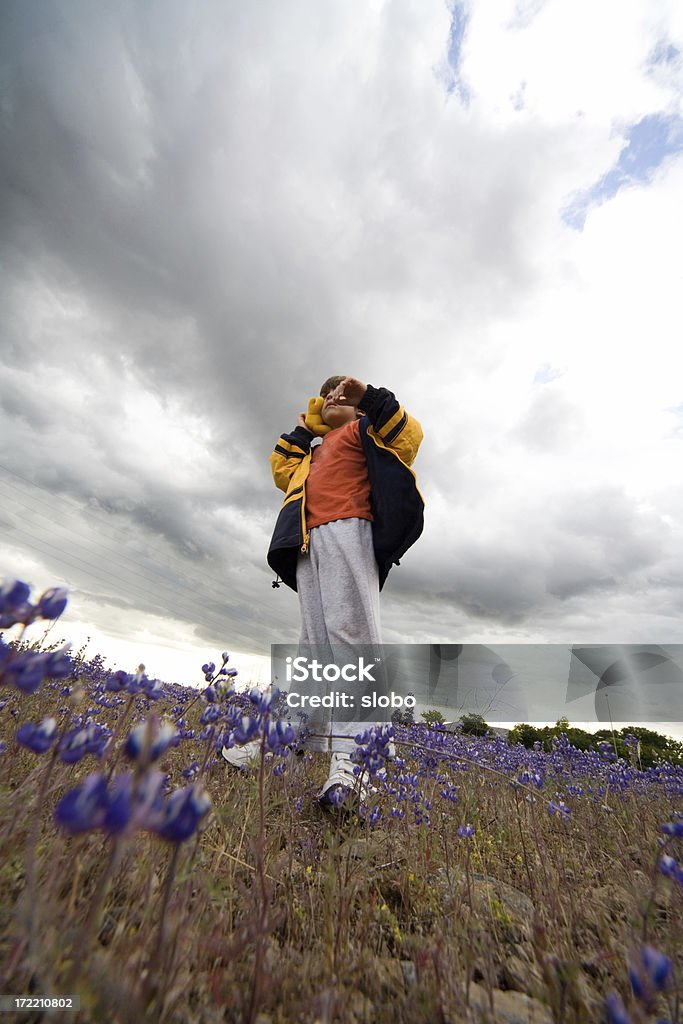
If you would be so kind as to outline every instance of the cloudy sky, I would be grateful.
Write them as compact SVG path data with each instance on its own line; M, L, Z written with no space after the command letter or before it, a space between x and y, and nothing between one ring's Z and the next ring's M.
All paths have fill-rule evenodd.
M264 556L280 502L267 461L273 444L329 374L346 373L391 389L424 427L425 439L415 467L426 503L425 534L390 576L382 596L385 641L457 643L683 643L683 348L681 340L683 177L683 8L672 0L504 0L448 4L444 0L206 1L4 0L1 11L2 243L0 366L0 572L44 587L64 583L72 599L56 631L131 671L142 659L152 674L182 682L200 678L197 666L227 648L243 672L256 671L272 642L290 642L298 635L298 598L284 587L274 591Z

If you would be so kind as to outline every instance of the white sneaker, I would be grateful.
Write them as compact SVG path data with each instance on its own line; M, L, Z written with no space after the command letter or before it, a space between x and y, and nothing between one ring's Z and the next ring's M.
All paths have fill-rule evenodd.
M261 745L260 740L253 740L241 745L230 747L222 746L221 755L225 761L234 768L243 771L256 766L257 760L260 756Z
M328 777L321 790L318 799L319 803L324 806L341 807L350 798L355 801L363 801L366 797L368 791L358 775L354 773L355 764L347 754L333 753L331 757L331 762Z

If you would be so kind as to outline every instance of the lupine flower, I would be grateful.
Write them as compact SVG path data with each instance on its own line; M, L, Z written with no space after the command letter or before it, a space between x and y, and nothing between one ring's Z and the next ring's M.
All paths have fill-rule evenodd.
M372 827L376 825L381 819L382 814L379 805L375 805L372 809L370 813L366 817L367 823Z
M327 794L327 799L331 805L338 808L341 807L352 792L352 788L339 785L331 787Z
M17 580L5 580L0 586L0 628L8 628L17 624L28 625L37 618L49 620L57 619L63 611L67 603L67 591L60 587L51 588L42 594L36 606L32 605L29 600L30 588L28 584Z
M159 835L170 842L179 843L185 841L194 834L201 820L209 810L211 806L211 800L207 792L198 785L194 784L174 792L168 799L162 813L152 829Z
M351 759L366 769L371 776L376 775L384 766L386 761L390 756L390 744L395 734L393 725L385 723L379 726L374 726L362 734L355 736L357 747L351 755Z
M49 749L56 738L57 732L57 724L55 718L47 718L37 724L33 723L26 723L17 730L15 738L18 743L36 753L44 753Z
M109 676L105 685L107 691L114 692L119 692L123 690L127 690L130 678L128 674L122 670L118 670Z
M55 652L15 651L8 647L0 648L0 683L12 685L24 693L31 694L36 692L45 678L65 678L71 672L71 662L67 655L71 645L67 645Z
M275 753L279 753L286 749L296 741L296 735L292 725L282 720L277 720L268 723L265 735L266 746Z
M259 729L259 720L248 716L242 716L239 724L233 729L229 735L227 745L242 745L254 738Z
M255 705L256 709L261 717L269 715L276 709L280 694L278 688L273 688L270 694L266 691L260 689L256 687L252 687L248 695L250 702Z
M163 814L163 791L165 776L160 772L148 772L137 781L129 771L114 778L108 787L106 778L100 773L91 774L79 785L65 795L56 807L54 815L56 823L72 834L101 829L114 835L127 828L153 828Z
M55 587L45 591L40 598L36 610L38 616L47 620L55 620L61 615L68 602L67 592L65 588Z
M130 731L123 749L124 755L134 761L154 762L170 747L178 744L178 737L175 727L169 722L158 723L155 718L138 724Z
M0 629L5 629L17 624L26 625L31 622L35 610L28 600L30 593L29 585L19 580L7 579L0 584Z
M652 1005L656 993L663 992L668 986L672 973L672 963L670 959L646 943L640 949L638 958L633 959L629 968L629 977L634 995L637 999L647 1007Z
M563 820L567 820L571 813L570 809L561 799L557 802L551 800L548 805L548 810L550 814L558 814Z
M111 736L111 731L94 723L90 723L82 727L77 727L70 730L64 735L59 747L59 756L63 763L75 763L88 754L92 754L99 758L103 756Z
M625 1008L621 997L615 992L610 992L605 999L605 1008L607 1019L607 1024L631 1024L631 1020Z
M70 833L75 834L103 827L106 819L108 807L107 781L102 774L97 773L89 776L79 785L65 795L58 803L54 813L56 823Z
M458 827L457 831L457 835L464 837L470 837L474 835L475 829L473 825L469 824L465 824Z
M200 719L200 724L212 724L219 720L223 717L223 712L220 707L219 707L214 704L210 704L204 711Z
M671 836L679 837L683 837L683 820L677 820L677 821L665 823L660 826L661 831Z
M683 864L679 863L672 857L666 854L661 857L659 864L659 869L660 873L678 883L683 885Z
M652 947L646 943L641 949L640 954L641 962L648 978L657 991L663 991L667 986L672 974L672 962L667 956Z

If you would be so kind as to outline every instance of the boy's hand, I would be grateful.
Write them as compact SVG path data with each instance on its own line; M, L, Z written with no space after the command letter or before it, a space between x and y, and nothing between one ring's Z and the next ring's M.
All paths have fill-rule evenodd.
M332 398L340 404L349 405L357 407L362 400L366 392L367 388L360 380L350 377L346 377L332 392Z
M310 429L306 425L305 419L306 414L302 412L298 414L297 425L302 427L307 430Z

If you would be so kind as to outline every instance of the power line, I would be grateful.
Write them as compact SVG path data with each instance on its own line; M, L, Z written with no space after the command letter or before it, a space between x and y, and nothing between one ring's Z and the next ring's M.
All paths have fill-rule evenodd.
M112 581L119 585L123 596L134 596L146 603L150 602L150 595L137 585L124 578L116 575L101 567L96 566L81 559L76 556L66 557L64 552L60 552L48 542L38 540L38 547L35 542L37 538L13 524L13 529L20 534L29 538L29 542L24 545L31 550L46 556L70 569L79 568L75 563L79 562L85 569L88 578L94 582L110 588ZM206 611L203 607L204 616L197 617L197 606L188 605L184 608L176 600L163 602L167 610L182 620L194 622L203 621L204 625L209 625L215 629L210 620L212 616L206 616ZM216 616L216 623L221 623L220 629L224 629L224 621ZM103 573L109 576L109 580L103 578Z
M109 555L116 563L127 562L126 572L138 577L153 586L162 586L172 590L177 590L178 583L171 578L160 573L156 579L142 570L140 563L136 562L129 556L124 554L120 546L116 548L109 547L104 543L93 545L86 543L75 531L62 522L48 516L16 498L10 496L10 501L47 521L52 529L62 530L76 539L75 543L70 538L70 542L76 551L80 550L88 554L100 554ZM183 583L188 587L188 580L183 578ZM189 584L192 589L196 592L196 587ZM43 540L42 536L38 535L38 539ZM33 536L32 532L27 536ZM11 513L11 509L7 510Z
M46 501L35 495L28 494L9 481L5 481L5 486L19 492L23 497L37 502L49 509L51 513L49 517L40 511L10 496L9 498L36 515L49 520L51 527L57 527L77 538L77 542L88 554L93 550L83 545L82 538L65 523L57 521L54 516L54 507L55 497L45 488L33 483L7 467L0 465L0 469L35 488L43 491L50 496L50 501ZM116 564L123 562L129 565L128 572L144 580L154 587L162 586L177 594L178 583L159 571L156 566L145 566L156 573L156 578L151 577L138 562L134 561L122 551L120 544L113 549L101 544L101 550L112 556ZM233 594L207 573L202 574L201 583L184 572L180 576L184 589L191 591L205 601L208 583L216 597L221 598L231 604L233 600ZM111 523L103 521L101 516L84 509L76 503L59 494L59 499L64 503L69 505L74 513L85 516L96 524L100 536L103 529L114 531L115 537L110 534L110 540L118 539L119 533Z
M50 501L46 501L35 495L28 495L9 481L4 484L16 490L23 496L38 502L48 508L51 512L50 521L52 525L57 526L80 539L76 533L63 523L58 523L54 518L54 505L55 497L48 489L33 483L20 475L4 466L0 465L0 469L23 481L31 486L44 492L50 496ZM59 500L70 505L74 512L90 519L97 525L98 531L106 529L114 532L113 540L119 540L119 533L113 525L91 511L83 508L63 495L59 495ZM118 545L113 552L116 558L128 561L133 567L129 570L155 585L158 581L151 578L141 571L139 564L124 554ZM184 585L190 587L199 595L205 595L205 576L199 588L194 580L190 581L186 574L183 578ZM229 592L219 585L215 579L210 579L217 593L221 593L227 600L231 596ZM175 582L169 580L160 573L159 575L164 585L172 587L176 586ZM25 505L37 515L43 515L40 511L31 509ZM158 571L156 567L152 567L154 571Z
M72 542L70 547L58 548L43 538L22 528L17 522L12 522L12 529L23 538L21 543L30 550L54 560L70 569L79 571L94 583L112 590L120 589L123 596L140 600L145 604L150 604L150 596L139 583L127 576L123 577L111 569L98 565L74 552ZM172 592L170 600L161 595L161 603L167 611L182 620L204 625L219 632L225 632L227 613L225 618L207 609L207 587L203 587L200 593L195 586L188 589L201 597L201 602L194 603L184 599L188 586L180 587L166 581L156 580L136 570L130 570L149 583L153 591L157 591L160 585ZM112 565L120 567L122 556L120 551L113 552L105 546L104 551L113 556ZM46 518L44 514L18 502L23 508L27 508L34 514ZM51 519L51 525L60 526ZM68 533L69 527L61 526ZM123 566L125 572L129 571Z

